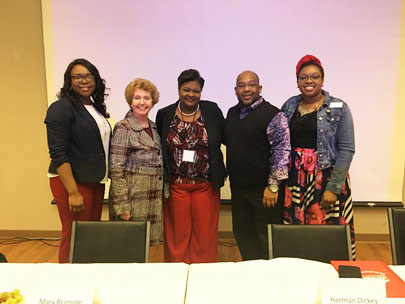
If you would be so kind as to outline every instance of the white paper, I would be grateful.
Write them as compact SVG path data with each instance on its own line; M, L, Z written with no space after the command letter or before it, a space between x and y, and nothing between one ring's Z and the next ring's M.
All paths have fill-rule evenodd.
M191 150L184 150L183 153L183 162L194 162L194 159L195 151Z

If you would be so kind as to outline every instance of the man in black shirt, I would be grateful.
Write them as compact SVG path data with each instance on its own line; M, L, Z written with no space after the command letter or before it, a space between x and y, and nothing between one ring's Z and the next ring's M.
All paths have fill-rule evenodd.
M233 231L242 256L243 260L268 259L268 248L267 225L271 223L282 223L283 190L282 183L288 176L288 164L290 149L290 141L288 123L286 118L280 110L263 99L260 94L262 90L257 74L251 71L244 71L238 75L235 90L236 95L239 101L237 105L229 109L226 120L225 137L227 148L227 167L230 179L231 190Z

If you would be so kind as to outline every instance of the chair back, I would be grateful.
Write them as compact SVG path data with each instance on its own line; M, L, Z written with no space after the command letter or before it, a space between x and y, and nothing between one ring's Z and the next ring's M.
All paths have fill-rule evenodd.
M405 208L387 208L388 216L389 228L391 245L392 257L392 261L394 265L401 265L405 264Z
M149 244L150 222L118 221L74 221L72 225L72 231L69 263L143 263L148 262L149 254Z
M270 224L268 227L269 249L269 258L284 257L293 257L306 259L329 263L332 260L352 260L351 240L350 235L350 229L349 225L284 225Z
M0 263L7 263L7 260L5 255L1 253L0 254Z

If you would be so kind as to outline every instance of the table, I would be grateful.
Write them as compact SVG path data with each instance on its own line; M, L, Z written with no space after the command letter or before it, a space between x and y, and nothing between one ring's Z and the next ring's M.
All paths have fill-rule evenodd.
M104 303L169 303L178 304L184 302L188 270L188 265L181 263L131 264L24 264L2 263L0 267L0 291L11 291L18 288L26 300L26 304L34 303L28 299L38 298L38 293L46 294L51 291L63 289L65 294L67 289L74 295L80 288L85 288L94 294L93 304Z
M299 259L285 258L279 258L271 260L263 260L234 263L202 264L194 264L190 266L186 302L188 304L211 303L209 304L222 303L253 303L257 304L264 303L320 303L319 284L321 280L338 277L336 270L329 264Z
M17 287L27 300L26 304L34 303L28 300L34 298L35 293L51 290L63 290L73 294L82 288L90 291L94 294L93 304L108 303L146 303L201 304L276 303L280 304L297 303L311 304L320 303L320 283L338 277L338 273L330 264L294 258L278 258L271 260L262 260L231 263L192 264L174 263L126 264L20 264L4 263L0 264L0 291L11 291ZM390 266L401 278L405 280L405 266ZM405 303L405 299L386 299L388 304Z
M230 303L235 304L253 303L258 304L271 303L294 304L298 303L321 304L320 289L321 282L338 278L338 274L331 264L293 258L278 258L271 260L263 260L234 263L200 264L190 264L187 287L186 304L201 304L205 303L216 304ZM392 266L391 268L403 279L405 279L405 266ZM405 304L405 299L398 299L388 298L385 304Z

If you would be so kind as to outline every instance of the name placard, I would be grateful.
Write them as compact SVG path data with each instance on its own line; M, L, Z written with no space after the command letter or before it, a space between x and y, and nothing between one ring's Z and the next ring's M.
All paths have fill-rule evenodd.
M49 299L51 298L42 298L36 303L43 304L77 304L92 303L92 301L90 302L83 302L82 300L78 299L71 299L55 298Z
M57 288L57 290L49 290L45 291L44 289L38 290L26 298L27 303L46 304L93 304L93 298L94 288L87 285L88 286L77 286L73 290L70 285L68 288Z
M384 279L362 279L342 278L337 279L332 279L321 283L321 296L322 304L381 304L386 303L386 287Z

